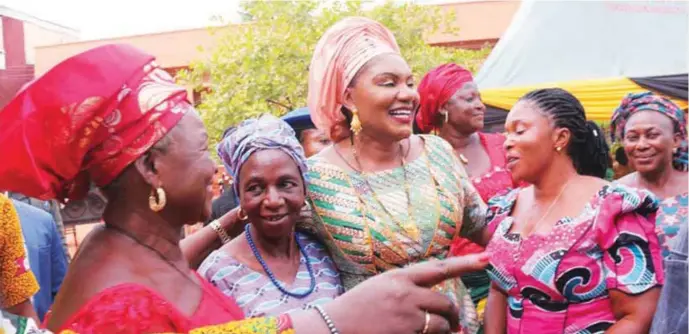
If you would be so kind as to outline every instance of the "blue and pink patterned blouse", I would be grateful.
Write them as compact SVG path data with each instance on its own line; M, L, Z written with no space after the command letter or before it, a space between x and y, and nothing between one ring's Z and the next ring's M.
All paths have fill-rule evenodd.
M316 289L306 297L299 299L282 293L263 272L257 272L237 260L221 249L211 253L198 270L199 274L218 288L224 294L233 298L244 312L245 317L275 316L293 311L305 309L331 301L344 291L338 271L326 250L319 242L305 234L297 233L300 242L310 262L316 281ZM294 282L290 285L280 282L280 284L292 293L302 293L308 290L311 283L304 256L301 256L300 265Z

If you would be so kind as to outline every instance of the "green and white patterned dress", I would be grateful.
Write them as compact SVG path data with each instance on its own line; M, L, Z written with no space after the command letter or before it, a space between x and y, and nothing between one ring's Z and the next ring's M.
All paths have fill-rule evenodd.
M486 208L479 195L473 187L462 165L447 142L437 136L422 136L425 146L423 154L405 166L378 172L362 174L345 170L317 156L309 160L309 177L308 194L311 210L304 210L303 219L299 226L320 238L328 248L340 272L345 289L349 289L368 278L385 271L432 259L443 259L448 256L453 237L471 235L484 227ZM474 306L461 280L457 278L446 281L435 288L448 294L460 308L460 317L464 333L473 334L479 327ZM408 207L406 188L410 193L411 208Z

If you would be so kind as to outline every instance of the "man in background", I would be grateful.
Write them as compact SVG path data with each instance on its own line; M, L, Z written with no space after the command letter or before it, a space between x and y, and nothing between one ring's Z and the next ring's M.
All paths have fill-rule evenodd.
M43 321L45 314L50 308L66 274L68 264L66 255L63 248L62 240L52 216L48 213L38 208L21 201L12 199L13 203L18 215L27 250L30 268L37 280L40 289L33 297L33 304L39 319Z
M324 132L316 128L311 119L309 109L305 107L291 111L281 118L292 127L305 152L305 156L308 158L319 153L325 148L332 144L331 140L326 135Z

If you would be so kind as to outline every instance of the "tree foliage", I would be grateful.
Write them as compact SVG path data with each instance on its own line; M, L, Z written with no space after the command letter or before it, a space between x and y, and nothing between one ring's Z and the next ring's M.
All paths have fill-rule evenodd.
M381 22L393 32L405 58L409 63L418 79L431 68L446 62L455 62L476 71L489 52L489 48L477 51L452 48L432 47L425 43L423 35L436 32L455 32L449 28L454 20L453 14L443 13L438 6L424 6L411 3L386 3L375 7L363 2L343 1L318 2L312 1L250 1L241 4L241 15L248 21L219 36L217 45L208 52L208 58L192 63L189 70L181 71L178 75L179 80L201 92L201 103L198 107L213 139L218 140L226 126L234 125L245 119L268 112L279 116L293 109L306 106L308 68L315 44L328 27L346 16L366 16Z

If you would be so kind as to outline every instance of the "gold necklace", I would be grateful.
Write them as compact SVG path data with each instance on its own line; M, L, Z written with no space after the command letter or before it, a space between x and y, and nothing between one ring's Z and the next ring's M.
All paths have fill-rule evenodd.
M355 160L358 166L358 171L372 195L375 201L379 204L382 209L390 218L393 223L394 223L404 231L414 240L418 242L419 240L419 232L418 227L413 218L413 214L410 190L406 168L406 162L402 143L399 144L402 170L403 169L405 194L407 199L407 203L408 219L407 223L402 223L396 220L394 216L379 198L375 190L370 183L364 171L355 147L352 144L352 152Z
M529 235L535 231L537 231L538 228L543 221L551 212L570 183L571 183L572 179L570 179L561 190L555 199L550 205L546 211L547 212L543 215L541 217L533 226L534 226L531 230L529 234Z

